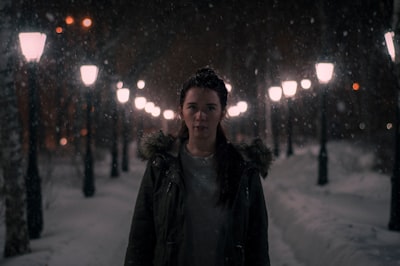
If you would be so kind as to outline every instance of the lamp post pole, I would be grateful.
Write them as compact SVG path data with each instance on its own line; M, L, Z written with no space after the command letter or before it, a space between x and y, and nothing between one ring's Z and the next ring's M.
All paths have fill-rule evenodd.
M29 236L32 239L39 239L43 226L42 195L41 194L41 181L38 168L37 145L37 136L39 120L38 115L38 100L36 78L36 63L38 63L43 52L46 36L47 35L37 32L27 32L19 34L21 49L28 63L28 74L29 96L29 138L28 165L26 179L27 220Z
M318 179L317 184L322 186L328 183L328 155L326 147L327 137L327 127L326 114L327 110L326 106L327 88L328 87L327 83L331 80L333 74L334 64L327 62L316 63L316 68L317 76L320 82L322 87L321 100L321 115L320 150L318 160L319 162L318 167Z
M112 154L111 167L111 177L118 177L119 175L118 160L118 108L115 97L112 103L113 107L113 111L112 118L113 124L112 135L113 135L112 139L111 156Z
M390 214L390 218L388 226L389 230L396 231L400 231L400 162L399 164L400 156L400 128L399 130L400 124L400 105L399 107L400 101L399 88L400 87L396 86L396 92L397 100L396 105L395 135L395 152L393 169L391 179L391 201ZM396 79L398 78L396 75Z
M283 80L282 85L284 95L288 98L288 118L287 127L288 125L287 132L287 156L289 157L293 154L292 135L293 127L292 123L292 119L293 107L292 98L295 94L297 89L297 82L292 80L288 80L290 81L284 81Z
M87 132L86 151L86 155L84 161L84 173L83 192L85 197L92 197L95 192L94 174L93 165L93 157L91 145L92 145L92 134L91 115L93 107L92 98L92 91L90 87L94 84L97 78L98 72L97 66L93 65L83 65L80 69L82 80L86 87L86 98L87 106L86 110L87 122Z
M396 80L395 87L396 98L395 123L395 142L394 161L391 179L391 198L390 213L390 217L388 225L389 230L396 231L400 231L400 161L399 163L400 157L400 95L399 91L400 87L399 72L398 60L396 63L396 47L394 41L395 33L392 31L385 33L385 39L388 52L391 58L391 66L394 76Z
M122 137L123 144L122 151L122 171L127 172L129 169L128 148L128 124L126 120L126 104L129 100L130 94L130 90L127 88L122 88L117 90L117 97L119 102L123 105L122 112L122 130L123 128Z
M139 112L139 115L137 123L137 131L136 135L137 139L137 153L140 157L141 156L140 152L141 148L140 148L143 135L144 128L144 121L143 112ZM135 102L135 104L136 108L140 110L145 108L146 102L146 98L142 97L136 97ZM145 81L143 80L139 80L137 83L137 89L139 90L143 90L145 87Z
M318 185L324 185L328 183L328 173L327 169L328 157L326 146L327 138L327 132L326 109L326 99L327 89L325 83L322 87L321 100L321 112L320 143L319 161L318 180Z

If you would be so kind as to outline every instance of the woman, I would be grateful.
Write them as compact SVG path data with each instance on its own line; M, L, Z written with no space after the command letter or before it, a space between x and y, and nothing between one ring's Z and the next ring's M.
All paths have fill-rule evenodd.
M216 266L227 265L270 265L268 250L268 218L259 174L265 177L271 161L271 153L258 139L251 145L235 146L229 143L221 127L221 122L225 115L227 103L227 91L223 80L218 77L212 69L205 68L200 70L183 84L180 96L180 115L183 121L178 137L166 136L161 132L148 138L141 149L142 155L149 160L137 198L125 260L125 266L157 265L171 265L175 266L186 265Z

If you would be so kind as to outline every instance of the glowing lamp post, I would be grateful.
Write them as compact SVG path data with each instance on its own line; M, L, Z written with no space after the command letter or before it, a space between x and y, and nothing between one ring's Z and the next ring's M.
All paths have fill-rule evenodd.
M277 104L272 104L271 107L271 119L272 133L274 145L274 154L277 158L278 157L280 153L279 146L279 136L280 120L280 116L278 103L281 99L282 95L282 88L279 86L271 86L268 90L268 95L271 100Z
M323 62L315 64L318 79L321 84L322 88L321 101L321 121L320 146L319 161L318 180L317 185L324 185L328 183L328 171L327 167L328 161L328 156L326 147L327 137L326 104L326 99L327 95L328 85L327 85L333 76L334 66L331 62Z
M86 97L87 105L86 109L87 117L87 132L86 151L86 155L84 161L84 177L83 192L85 197L89 197L93 196L95 192L94 175L93 167L92 142L91 116L93 106L92 99L92 91L90 87L93 86L97 78L98 72L98 67L94 65L84 65L80 67L81 78L83 82L86 87Z
M141 112L139 115L139 119L137 127L137 141L138 153L139 153L141 142L141 140L143 136L143 126L144 122L143 119L143 115ZM138 96L140 97L136 97L134 102L135 106L138 110L142 110L145 109L147 103L147 99L144 97Z
M400 109L399 102L397 102L396 107L395 135L395 148L394 161L391 179L391 197L390 214L390 218L388 226L389 230L400 231L400 161L399 163L400 157ZM398 69L398 65L396 61L396 47L394 41L394 32L388 32L384 34L385 39L387 48L392 61L392 67L396 80L400 79L399 78ZM398 100L400 96L399 93L399 89L398 85L394 87L397 95Z
M129 130L127 121L126 116L126 104L129 100L130 94L130 90L127 88L122 88L118 90L117 91L117 96L118 100L122 105L123 103L122 121L123 125L123 134L122 132L123 137L122 158L122 171L126 172L129 171L129 166L128 145L128 141L129 143L128 136L128 130Z
M287 155L288 157L292 155L293 154L292 139L292 120L293 106L292 99L295 95L297 90L297 82L292 80L288 80L290 81L283 81L282 84L283 92L285 96L288 100L288 127L287 132L288 130L287 149Z
M33 239L39 238L43 227L42 199L41 190L41 184L38 167L37 150L37 133L39 121L37 108L39 104L36 85L36 77L37 65L43 52L46 39L46 35L38 32L27 32L18 34L22 52L28 64L29 103L29 141L28 166L26 180L27 221L28 225L29 237Z

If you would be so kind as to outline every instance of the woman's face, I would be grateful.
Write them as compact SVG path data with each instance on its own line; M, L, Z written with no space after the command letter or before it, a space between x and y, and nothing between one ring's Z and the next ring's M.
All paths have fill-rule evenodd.
M200 139L207 140L205 139L215 140L216 136L217 127L224 115L217 92L209 89L194 87L188 90L182 106L181 113L183 119L188 129L190 139Z

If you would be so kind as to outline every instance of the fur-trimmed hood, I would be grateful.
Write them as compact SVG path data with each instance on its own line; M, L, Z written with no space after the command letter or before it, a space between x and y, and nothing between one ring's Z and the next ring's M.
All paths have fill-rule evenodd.
M174 156L177 156L179 149L180 145L180 141L175 137L171 135L165 135L162 131L158 131L160 132L153 133L146 136L142 139L141 144L139 148L139 155L143 160L148 160L158 153L164 153L166 152ZM272 153L270 149L266 147L261 139L255 138L250 144L242 143L237 145L233 143L233 145L242 155L245 160L251 163L258 168L263 178L266 178L269 169L272 162Z

